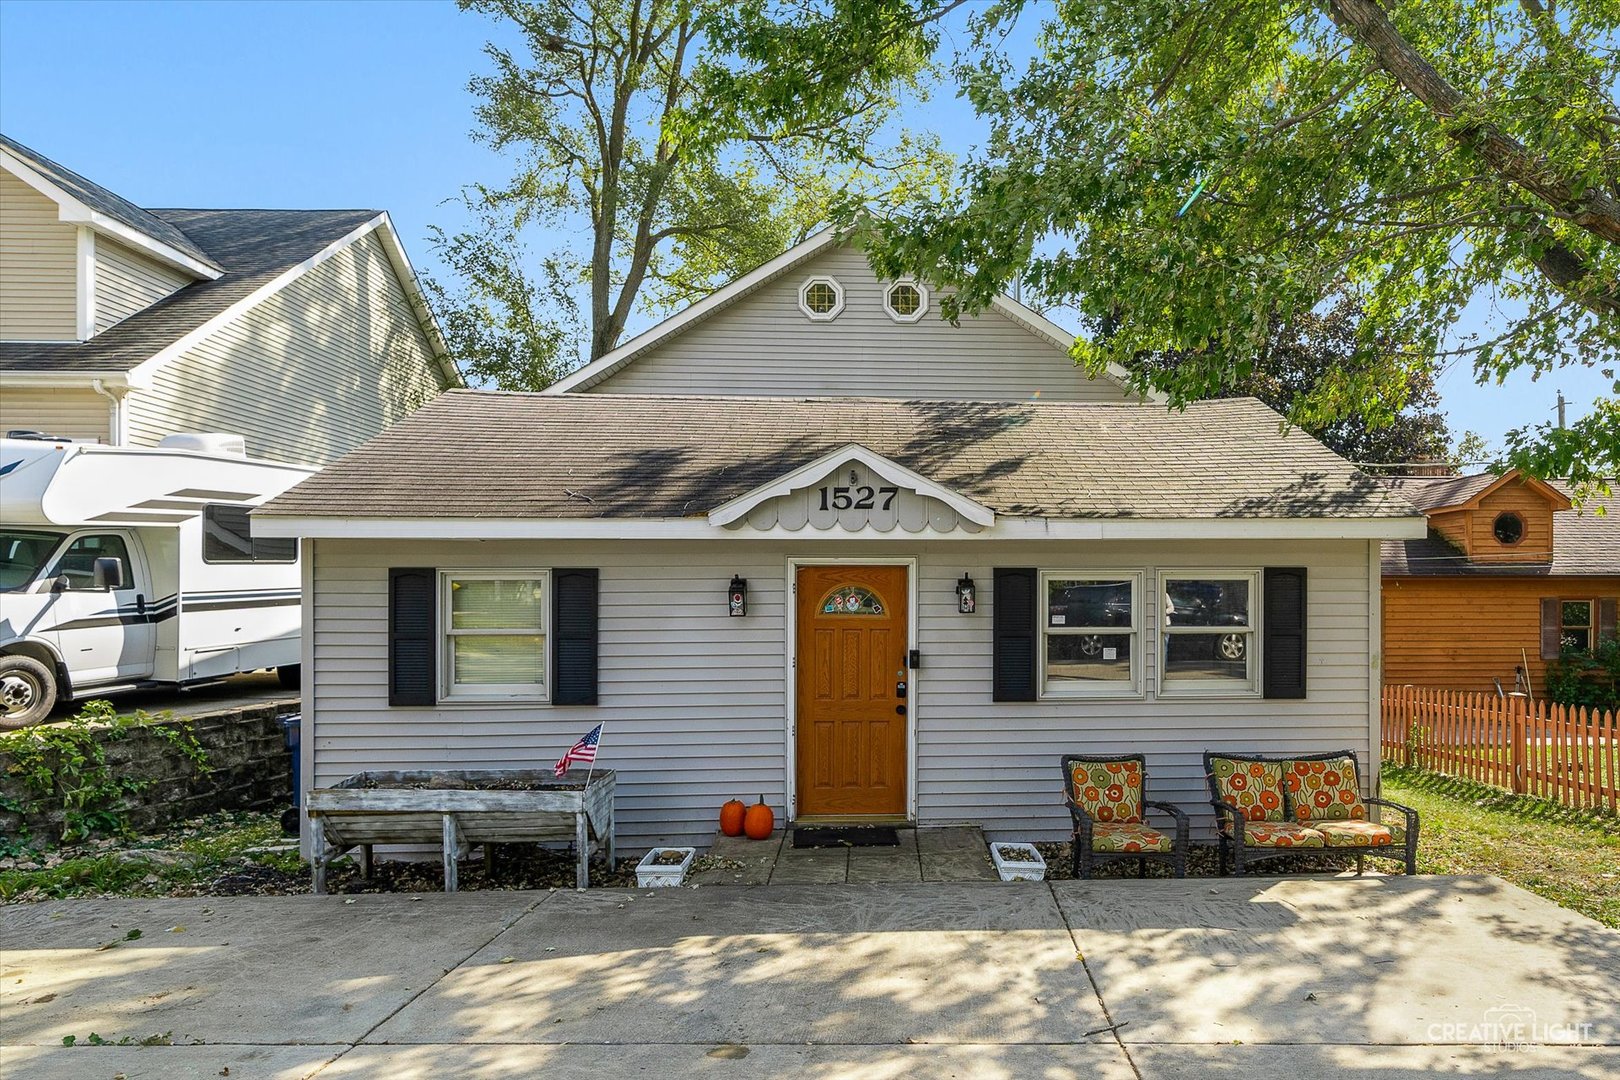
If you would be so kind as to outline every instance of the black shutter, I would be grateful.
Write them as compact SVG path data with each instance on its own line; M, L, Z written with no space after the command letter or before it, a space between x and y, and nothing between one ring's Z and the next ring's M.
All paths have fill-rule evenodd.
M598 569L560 569L552 571L554 592L552 638L553 674L553 705L596 705L598 700L598 607L599 573Z
M1301 567L1267 567L1264 572L1263 598L1264 604L1263 648L1261 657L1263 672L1263 697L1270 699L1301 699L1306 697L1306 612L1307 606L1306 569Z
M433 705L436 697L437 616L436 611L437 574L434 568L390 568L389 576L389 704L395 706Z
M1602 598L1598 600L1597 639L1598 643L1616 639L1617 635L1617 609L1620 605L1616 598Z
M1540 653L1542 660L1558 659L1561 654L1561 601L1554 597L1541 598Z
M993 701L1033 701L1037 699L1038 575L1034 568L996 568L993 572Z

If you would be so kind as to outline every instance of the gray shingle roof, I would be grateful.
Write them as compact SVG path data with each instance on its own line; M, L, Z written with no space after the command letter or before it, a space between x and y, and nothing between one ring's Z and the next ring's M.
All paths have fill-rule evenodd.
M142 208L7 136L0 134L0 145L27 161L42 175L68 194L93 210L170 247L216 270L223 269L207 251L197 245L182 229L147 210Z
M0 371L123 371L134 367L276 277L382 213L375 210L216 210L164 209L149 212L192 239L226 272L217 280L196 282L83 343L0 342Z
M1440 477L1399 477L1386 480L1389 485L1420 510L1426 511L1465 503L1497 480L1499 476L1489 473L1471 475Z
M1588 499L1581 508L1555 512L1553 520L1554 556L1549 564L1493 564L1468 560L1457 547L1433 535L1426 539L1384 542L1381 547L1382 572L1387 575L1412 576L1620 576L1620 498ZM1601 515L1596 512L1600 506L1607 512Z
M1006 516L1064 518L1397 518L1414 516L1411 505L1296 429L1282 434L1277 414L1251 398L1204 402L1177 413L1155 405L736 398L534 394L451 391L267 505L260 514L296 516L419 518L681 518L697 516L839 448L855 442Z

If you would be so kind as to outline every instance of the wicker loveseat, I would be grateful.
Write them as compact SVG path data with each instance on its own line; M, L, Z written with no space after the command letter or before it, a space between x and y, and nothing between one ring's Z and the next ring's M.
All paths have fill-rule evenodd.
M1185 877L1190 828L1187 814L1171 804L1144 799L1146 771L1144 755L1106 756L1070 755L1061 759L1065 800L1073 821L1073 875L1089 879L1096 864L1119 859L1137 859L1139 875L1144 875L1147 860L1168 862L1176 878ZM1174 820L1173 834L1146 824L1144 811L1150 808L1163 812Z
M1356 855L1358 873L1366 856L1401 861L1409 875L1415 873L1419 825L1418 812L1396 803L1363 796L1355 752L1346 750L1330 753L1282 757L1213 752L1204 753L1205 773L1217 821L1220 869L1242 875L1249 862L1288 855ZM1368 806L1376 806L1403 819L1378 823L1368 820Z

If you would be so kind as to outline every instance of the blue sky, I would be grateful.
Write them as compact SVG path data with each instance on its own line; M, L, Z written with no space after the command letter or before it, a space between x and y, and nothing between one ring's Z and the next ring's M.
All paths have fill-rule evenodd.
M500 181L508 172L500 159L470 140L472 100L464 88L469 75L486 67L481 48L493 25L446 2L413 2L54 3L0 0L0 129L143 206L377 208L389 210L419 271L435 272L425 239L429 225L457 226L461 212L444 204L468 181ZM1508 428L1549 418L1558 388L1571 400L1572 419L1608 388L1598 372L1577 365L1535 381L1520 375L1503 386L1476 387L1465 364L1445 373L1440 388L1453 431L1476 430L1494 443ZM911 127L939 131L954 151L966 151L982 127L947 87L907 120Z

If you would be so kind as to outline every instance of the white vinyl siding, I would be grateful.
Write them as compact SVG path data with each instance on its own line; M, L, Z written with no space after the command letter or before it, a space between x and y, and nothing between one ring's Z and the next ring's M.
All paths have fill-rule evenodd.
M77 226L60 222L58 206L6 170L0 168L0 341L71 341L77 338Z
M398 278L375 234L369 234L154 372L152 387L130 394L129 440L132 445L154 445L165 435L182 431L223 431L244 435L251 457L323 465L359 445L441 392L443 376Z
M192 282L187 275L105 236L97 235L94 242L95 284L95 331L99 333L165 298Z
M0 389L0 434L13 430L32 430L79 440L90 440L105 443L111 442L111 401L88 388L20 388L3 385Z
M1200 755L1206 748L1280 753L1352 748L1369 769L1369 546L1360 540L1308 543L1149 543L847 542L817 553L798 543L740 540L726 543L320 541L313 546L313 674L304 699L314 718L314 782L324 785L366 769L547 767L595 723L606 721L599 765L617 770L620 842L628 853L663 841L709 844L719 806L729 798L763 796L779 810L784 806L791 676L785 653L788 556L917 557L919 566L915 620L921 660L910 697L917 724L917 808L920 823L979 822L994 836L1059 840L1066 828L1056 763L1064 752L1145 752L1151 797L1181 803L1206 833L1209 819ZM995 566L1138 567L1144 599L1159 595L1157 567L1307 566L1309 698L1289 701L1155 699L1157 620L1143 620L1141 661L1146 692L1140 699L992 703L991 680ZM490 704L397 708L387 705L387 583L389 566L469 567L589 566L601 568L600 703L597 707ZM734 573L748 580L748 616L727 617L727 584ZM976 614L957 613L955 585L964 570L980 584Z
M605 393L790 396L859 396L963 400L1070 400L1114 402L1128 400L1118 384L1108 379L1088 380L1064 350L997 312L963 318L956 327L939 318L937 298L931 298L927 315L913 324L896 323L885 307L886 282L879 282L858 250L838 248L783 275L648 352L590 390ZM801 308L801 288L809 281L830 276L842 287L844 303L835 320L814 322Z

